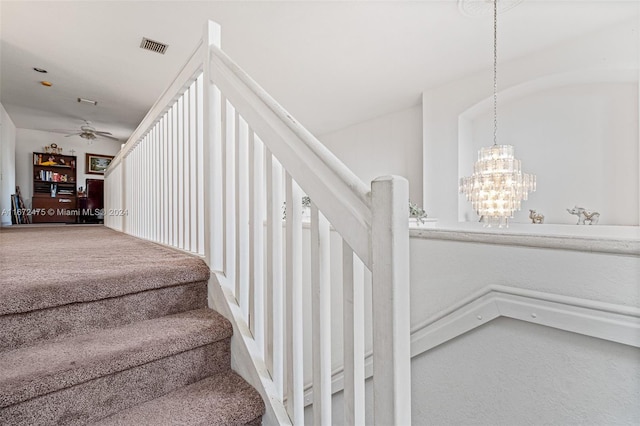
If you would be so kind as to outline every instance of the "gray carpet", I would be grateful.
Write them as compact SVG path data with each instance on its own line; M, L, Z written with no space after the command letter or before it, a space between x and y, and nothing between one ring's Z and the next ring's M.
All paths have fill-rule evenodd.
M0 228L0 314L24 312L71 303L92 301L162 287L207 280L209 275L208 267L201 259L160 245L147 242L100 226L92 227L58 226L54 227L38 227Z
M0 229L0 425L77 425L101 422L120 425L173 424L258 425L264 412L264 405L258 393L230 370L230 349L231 325L226 319L206 307L206 289L209 271L201 259L176 250L136 239L102 227L59 226Z

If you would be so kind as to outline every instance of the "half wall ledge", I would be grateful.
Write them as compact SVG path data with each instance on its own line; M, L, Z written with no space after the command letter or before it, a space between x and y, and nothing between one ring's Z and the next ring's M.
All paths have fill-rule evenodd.
M592 226L544 224L512 224L508 229L490 228L483 228L481 224L464 222L466 223L450 224L428 223L424 225L410 225L410 237L437 240L444 240L488 244L567 250L585 252L604 253L640 257L640 226L616 226L602 225Z

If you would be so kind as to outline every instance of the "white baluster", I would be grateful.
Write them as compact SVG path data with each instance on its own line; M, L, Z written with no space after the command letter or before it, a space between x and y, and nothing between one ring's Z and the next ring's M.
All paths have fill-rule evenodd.
M130 223L130 233L135 236L137 232L137 208L138 206L135 197L136 192L137 194L137 189L135 185L131 185L130 190L128 194L129 198L129 205L132 211L132 215ZM136 177L135 168L137 164L135 156L135 147L130 154L128 158L129 162L129 172L128 176L131 182L135 182Z
M150 158L149 154L150 148L149 139L150 139L148 134L143 141L143 150L142 154L143 168L143 184L142 188L150 188L150 176L149 172L150 164ZM150 207L149 201L151 196L150 191L142 191L142 195L144 218L144 238L149 240L150 236L149 206Z
M226 205L225 221L226 223L225 236L226 250L225 248L226 262L225 272L228 279L226 284L231 285L230 289L237 298L235 285L236 275L235 265L237 260L235 251L236 243L236 226L236 216L235 195L236 191L235 184L235 136L236 132L235 125L235 109L227 101L226 128L226 143L224 144L226 157L225 161L226 181L225 195L226 199Z
M314 425L322 426L331 424L331 309L330 278L330 234L328 222L312 201L311 210L311 271L312 293L312 325L313 369L313 403Z
M169 169L168 171L169 157L167 140L168 124L168 113L165 113L162 119L161 135L162 145L162 176L162 241L165 245L169 243Z
M174 142L176 148L177 162L177 172L175 176L177 183L177 191L176 196L177 216L176 226L177 238L176 247L183 249L184 247L184 228L185 224L184 215L185 210L184 201L184 129L184 122L183 97L179 97L177 104L176 125L176 138Z
M156 217L157 207L156 202L158 194L157 179L156 169L157 167L157 161L156 157L157 153L156 140L156 136L157 124L154 125L149 134L150 135L149 156L149 162L150 170L149 168L151 194L149 194L150 202L149 214L150 222L150 239L157 242L157 236L156 227L158 222Z
M129 177L128 172L128 157L123 155L121 166L122 168L122 181L119 187L121 190L121 201L123 209L130 209L129 198L130 188L126 188L127 178ZM130 220L130 211L128 215L123 218L122 229L123 232L129 232Z
M135 182L137 182L135 194L136 214L136 236L141 237L141 208L142 208L140 183L141 177L141 162L140 147L139 143L134 151L135 162L136 166L134 171L135 173Z
M137 180L136 178L137 186L136 198L137 208L137 236L142 238L143 234L143 206L144 206L142 190L141 185L143 177L143 157L141 154L142 148L140 142L139 142L136 148L135 153L137 165L136 170Z
M174 203L175 197L174 198L175 190L175 157L173 132L174 126L174 108L172 107L169 111L168 117L167 134L167 148L168 184L168 244L173 246L175 243L175 233L174 229L175 215Z
M196 106L196 96L197 98L196 87L197 83L195 80L190 87L189 92L189 132L190 136L189 141L189 170L190 192L189 202L190 210L190 245L189 250L195 253L199 253L198 246L198 182L197 175L198 171L197 148L198 135L196 126L197 120L198 110Z
M148 207L147 203L148 191L143 191L143 188L147 189L149 183L147 174L148 164L147 150L148 148L148 137L145 137L140 144L140 175L141 179L139 182L140 193L139 193L141 213L141 237L147 239L148 237L148 230L147 213Z
M123 159L126 168L123 168L122 183L121 187L123 195L122 199L123 201L123 208L127 210L129 214L123 224L123 231L130 233L129 228L130 230L132 218L131 216L132 212L130 211L132 207L131 202L130 196L131 192L131 186L127 184L131 180L130 167L130 160L128 156L125 156Z
M343 240L343 316L344 376L344 419L345 425L364 425L365 405L365 347L364 336L365 332L364 305L364 266L359 259L354 258L353 249Z
M236 185L237 189L236 196L236 213L237 221L236 226L237 232L236 236L237 240L236 245L236 274L237 296L238 302L244 319L249 323L249 271L250 267L249 260L249 158L248 154L249 146L249 133L248 125L241 116L236 115Z
M183 192L182 196L183 208L183 249L189 251L191 244L191 211L190 194L191 190L190 169L191 162L190 149L190 130L189 107L190 103L189 96L189 92L187 89L181 98L183 105L183 114L182 118L183 124L183 150L182 163L183 171L182 175L183 185L182 184Z
M250 312L249 325L261 355L264 359L265 345L264 289L265 284L264 275L264 234L265 204L264 195L265 191L264 164L264 146L262 142L253 131L249 128L249 148L251 165L249 169L250 175L249 181L251 234L250 235L250 299Z
M204 144L204 118L203 79L203 74L201 74L196 81L196 107L197 111L196 118L197 139L196 144L196 159L197 169L196 174L197 190L196 194L197 206L198 236L197 252L202 255L210 254L205 249L205 241L209 241L205 236L207 231L205 223L210 224L210 220L205 219L205 190L206 184L204 166L205 153ZM207 161L209 170L216 167L215 161ZM209 257L205 257L211 268L211 263ZM214 120L210 115L208 121ZM210 186L214 188L215 184Z
M174 238L173 245L175 247L180 247L181 237L180 228L181 224L180 217L180 207L181 207L179 199L181 194L180 187L181 182L180 177L179 136L180 131L179 122L180 112L177 105L174 105L173 110L173 125L171 139L171 143L173 158L173 171L172 175L173 181L173 233Z
M162 178L164 166L162 162L162 156L161 133L162 129L161 122L158 122L155 127L155 148L156 152L155 156L156 166L156 189L157 193L156 198L156 241L161 242L162 240L162 190L163 192L162 183Z
M302 286L302 212L301 201L303 194L299 187L287 172L286 177L286 295L286 337L285 342L287 350L286 357L287 372L286 370L287 384L286 389L287 409L294 425L302 425L304 421L304 391L303 348L303 309Z
M283 394L283 306L282 302L283 296L282 247L282 180L282 170L280 165L265 146L267 186L267 269L266 302L267 323L266 328L266 341L267 345L266 356L267 367L271 373L277 393L281 398Z
M135 165L134 172L134 182L137 182L138 184L134 186L134 201L136 218L135 219L135 226L134 231L136 236L140 236L140 211L141 207L140 198L140 189L139 185L140 179L140 170L141 166L140 164L139 145L137 145L133 152L133 156Z
M138 144L135 154L137 159L137 181L137 191L136 198L138 205L137 209L138 215L137 236L144 239L144 196L142 189L145 183L144 180L144 158L142 154L143 146L141 140Z

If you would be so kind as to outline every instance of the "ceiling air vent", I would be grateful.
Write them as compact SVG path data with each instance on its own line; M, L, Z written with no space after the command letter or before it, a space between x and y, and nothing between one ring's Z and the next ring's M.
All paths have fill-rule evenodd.
M158 53L163 54L167 51L168 45L152 40L143 37L142 41L140 45L140 48L152 51Z

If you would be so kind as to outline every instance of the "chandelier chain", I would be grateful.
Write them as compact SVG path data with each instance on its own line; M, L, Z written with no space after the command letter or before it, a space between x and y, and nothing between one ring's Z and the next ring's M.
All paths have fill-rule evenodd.
M493 66L494 82L493 94L494 120L494 145L497 145L497 132L498 128L497 119L497 93L498 89L497 80L497 4L498 0L494 0L494 41L494 62Z

